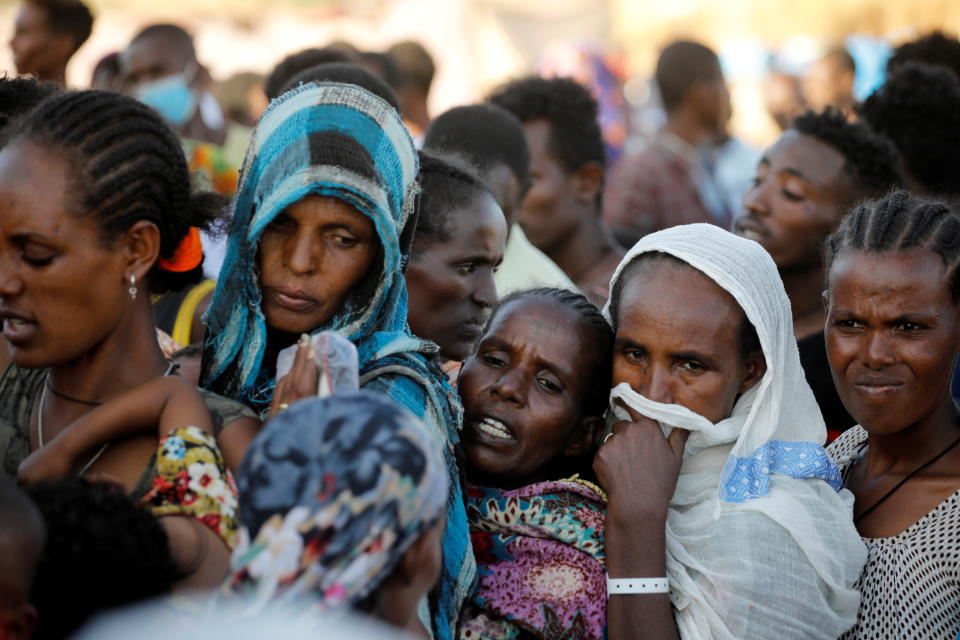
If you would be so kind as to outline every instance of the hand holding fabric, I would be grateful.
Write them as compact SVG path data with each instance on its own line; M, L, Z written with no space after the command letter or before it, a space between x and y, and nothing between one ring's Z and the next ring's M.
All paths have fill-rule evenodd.
M269 412L269 418L271 418L291 404L302 399L316 396L319 376L319 370L315 360L315 352L308 335L304 334L298 343L294 361L288 374L279 379L273 395Z
M690 432L684 429L675 429L666 438L657 422L625 406L632 420L617 422L612 426L613 434L599 451L593 465L599 481L609 497L609 503L607 516L628 521L657 519L665 520L669 503L676 487L685 444Z

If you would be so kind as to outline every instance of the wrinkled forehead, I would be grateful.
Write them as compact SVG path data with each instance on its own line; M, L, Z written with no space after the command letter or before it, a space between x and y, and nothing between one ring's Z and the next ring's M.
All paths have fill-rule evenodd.
M628 308L639 306L669 311L670 315L700 317L739 325L739 320L745 316L745 312L733 294L708 274L687 262L668 253L649 252L640 255L624 270L617 293L619 305L618 314L621 318Z

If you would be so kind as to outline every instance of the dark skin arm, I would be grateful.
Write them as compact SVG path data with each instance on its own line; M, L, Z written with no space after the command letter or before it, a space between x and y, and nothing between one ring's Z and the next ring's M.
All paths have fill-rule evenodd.
M167 376L155 379L121 395L95 409L70 425L44 447L35 451L21 463L18 476L21 482L27 484L65 476L73 472L83 453L107 443L156 430L159 440L175 429L184 426L195 426L209 433L213 433L213 424L205 403L193 384L176 376ZM222 540L210 529L189 516L171 515L159 519L166 532L173 561L184 571L191 572L176 585L180 589L212 588L217 585L229 566L230 551Z
M664 437L658 423L630 411L634 421L617 423L613 427L614 435L600 448L593 465L601 485L608 494L605 535L607 573L612 578L660 578L666 576L665 527L669 502L675 490L684 448L689 432L676 428L668 438ZM669 594L618 594L610 597L607 606L607 636L609 640L625 640L635 638L642 628L644 636L660 640L679 639Z
M225 465L233 472L237 473L246 451L253 440L258 434L262 426L262 421L252 417L243 417L226 424L217 437L217 444L224 458Z
M42 448L36 450L20 464L18 476L21 482L28 484L69 475L75 468L79 458L89 451L108 443L132 436L156 432L159 440L174 429L185 426L195 426L209 433L213 432L212 419L196 387L176 375L157 378L123 394L98 407L70 425Z

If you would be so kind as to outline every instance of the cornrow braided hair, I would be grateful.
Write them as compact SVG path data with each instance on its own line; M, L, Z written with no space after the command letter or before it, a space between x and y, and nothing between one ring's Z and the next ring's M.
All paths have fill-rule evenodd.
M415 258L424 247L447 239L452 228L451 213L472 203L479 193L493 196L486 184L466 165L450 156L442 157L419 151L421 198L412 254Z
M134 99L107 91L79 91L60 94L45 101L23 121L13 135L11 145L25 141L52 150L66 158L71 165L78 209L84 215L96 215L101 225L106 246L141 219L154 223L160 231L160 257L170 259L192 226L208 230L221 214L225 200L215 194L205 193L192 196L186 159L177 137L157 113ZM202 267L184 273L166 272L156 263L146 277L152 292L159 293L180 289L202 277Z
M960 298L960 215L956 208L942 202L922 199L914 196L905 191L896 191L882 198L861 203L845 218L839 227L827 240L825 245L826 287L829 288L829 275L832 264L838 255L845 251L858 251L876 254L893 253L918 249L933 251L941 257L948 275L949 288L954 303Z
M584 416L601 416L605 412L611 387L614 332L598 307L582 294L567 289L545 287L515 291L503 297L493 309L488 319L484 332L488 330L493 320L501 309L513 302L534 298L549 300L574 311L579 315L584 326L590 330L591 342L580 346L596 356L591 370L580 373L581 379L589 380L589 386L585 392L582 410Z

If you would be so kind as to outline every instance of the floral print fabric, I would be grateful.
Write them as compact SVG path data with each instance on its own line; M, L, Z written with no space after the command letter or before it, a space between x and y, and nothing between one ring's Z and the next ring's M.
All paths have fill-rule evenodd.
M223 589L247 600L246 611L254 615L269 605L279 608L305 598L316 606L299 608L303 615L355 605L376 589L419 535L438 520L447 507L447 473L439 445L417 418L384 395L358 390L325 398L299 401L267 424L251 445L239 474L242 525L238 545L232 557L232 574Z
M141 500L157 517L171 515L185 515L193 517L208 527L224 540L229 547L234 548L237 531L237 490L232 476L226 467L213 435L195 427L191 426L173 430L159 442L151 489Z
M582 639L599 640L605 636L606 592L604 561L604 525L605 501L596 488L580 480L565 480L536 484L510 491L472 486L467 489L467 511L479 576L478 586L461 619L460 640L511 640L517 638Z

